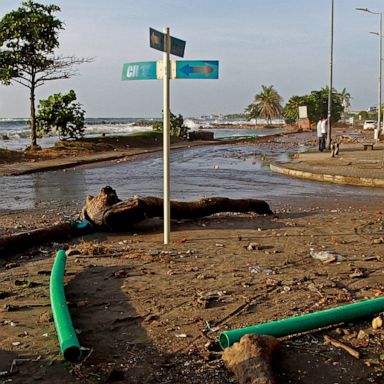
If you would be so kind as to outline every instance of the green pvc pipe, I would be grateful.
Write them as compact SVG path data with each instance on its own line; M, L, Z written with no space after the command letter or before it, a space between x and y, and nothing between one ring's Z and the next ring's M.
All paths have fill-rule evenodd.
M66 301L64 290L64 278L66 259L66 255L64 250L58 250L51 273L50 284L50 298L52 311L57 335L61 351L65 359L72 362L77 362L81 357L81 351L79 342L76 335Z
M339 323L352 321L368 317L380 312L384 311L384 297L373 299L321 311L304 315L266 323L247 327L223 332L219 336L219 342L222 349L229 347L234 343L239 341L245 334L269 335L277 337L281 337L320 328Z

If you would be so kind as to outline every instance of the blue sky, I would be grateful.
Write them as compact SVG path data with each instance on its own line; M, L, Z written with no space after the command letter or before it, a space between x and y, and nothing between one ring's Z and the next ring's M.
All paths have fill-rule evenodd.
M52 82L38 89L37 99L45 98L52 93L75 90L89 117L159 117L162 109L162 82L157 80L149 81L121 81L122 63L141 61L162 60L162 53L149 47L149 26L160 31L165 26L171 27L171 35L187 41L184 60L220 60L220 80L171 80L171 111L188 116L198 116L211 113L237 113L243 111L263 85L273 85L286 101L293 95L303 95L327 85L329 62L330 0L157 0L108 0L39 0L43 4L54 3L62 7L58 17L65 22L65 30L60 33L60 54L96 58L93 63L79 66L80 75L69 80ZM338 90L345 88L352 94L352 109L361 110L377 103L378 63L379 38L368 33L379 31L379 16L356 11L356 7L368 8L374 11L384 11L384 2L380 0L335 0L334 49L334 87ZM0 117L28 117L28 90L18 85L10 87L0 86ZM0 0L0 17L19 6L20 2L13 0Z

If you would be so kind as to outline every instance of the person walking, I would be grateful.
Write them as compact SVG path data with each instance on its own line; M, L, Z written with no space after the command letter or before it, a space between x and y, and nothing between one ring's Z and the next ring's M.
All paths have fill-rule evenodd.
M322 152L324 150L325 146L325 139L322 132L322 124L323 118L322 118L318 121L317 126L317 134L319 150L320 151Z

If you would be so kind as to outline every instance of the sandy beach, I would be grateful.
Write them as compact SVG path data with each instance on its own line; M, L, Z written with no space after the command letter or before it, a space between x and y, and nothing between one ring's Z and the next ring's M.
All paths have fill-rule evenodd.
M217 340L222 331L294 316L384 296L384 237L382 203L379 199L364 199L360 196L343 200L320 195L316 200L288 198L271 207L275 215L220 214L197 220L172 221L171 245L162 246L162 221L157 219L144 222L128 233L97 233L62 244L47 244L0 260L0 302L1 308L0 339L0 371L5 372L0 380L10 380L14 383L122 382L139 383L236 383L235 379L223 364ZM383 383L383 328L373 329L371 317L363 321L338 325L282 339L282 348L273 367L277 383ZM65 362L60 354L49 304L49 277L56 251L63 247L71 249L65 277L67 299L79 340L84 349L85 359L76 365ZM47 213L37 209L5 212L0 219L2 234L45 226L77 216L84 200L52 207ZM311 256L310 249L334 251L341 258L325 263ZM324 336L331 336L360 353L359 359L325 342ZM289 135L283 142L266 141L263 145L271 147L285 145L288 150L297 136ZM304 133L302 138L314 143L314 135Z

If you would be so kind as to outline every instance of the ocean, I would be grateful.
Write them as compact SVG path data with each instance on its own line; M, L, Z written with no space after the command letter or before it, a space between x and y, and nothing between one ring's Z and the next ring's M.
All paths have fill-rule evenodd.
M115 135L128 135L139 132L152 131L151 124L160 120L157 118L86 118L85 137L96 137L102 135L112 136ZM215 138L247 136L263 136L271 134L271 128L247 129L239 129L234 126L245 124L250 124L250 122L245 120L231 120L220 117L213 117L207 116L198 118L185 118L184 123L190 130L205 129L213 130ZM25 149L30 143L30 132L29 123L27 118L0 118L0 148L6 149L19 150ZM54 145L59 139L56 135L51 134L42 138L38 138L38 144L43 147L49 147ZM226 128L215 129L215 126L225 124ZM265 120L258 120L255 124L265 124ZM276 124L283 124L283 121L275 121ZM277 134L277 129L272 131Z

